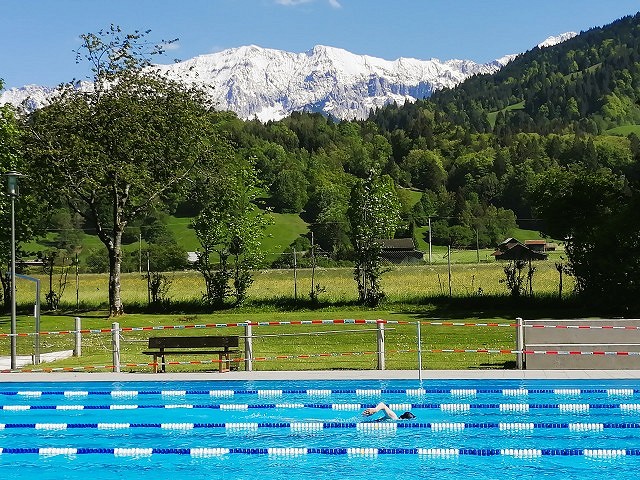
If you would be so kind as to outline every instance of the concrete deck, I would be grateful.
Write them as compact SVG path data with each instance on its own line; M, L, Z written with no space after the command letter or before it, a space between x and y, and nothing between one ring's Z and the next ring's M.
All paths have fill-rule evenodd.
M418 372L406 370L354 370L352 371L275 371L211 373L164 373L158 374L142 373L79 372L25 373L12 373L0 374L0 383L23 382L81 382L174 381L205 381L293 380L418 380ZM472 370L422 370L422 381L455 379L500 380L531 380L535 379L564 380L576 379L581 380L640 380L640 370Z
M40 355L41 362L44 363L69 358L73 355L73 350L66 350L64 351L59 351L44 353ZM33 360L32 356L18 355L16 358L16 365L18 369L25 366L33 365ZM5 370L10 368L11 362L10 356L0 356L0 370Z

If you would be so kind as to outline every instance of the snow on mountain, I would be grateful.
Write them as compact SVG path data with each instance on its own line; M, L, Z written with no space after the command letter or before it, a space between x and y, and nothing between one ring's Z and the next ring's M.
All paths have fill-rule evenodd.
M155 67L172 78L210 87L216 109L234 111L242 119L257 118L262 121L282 119L295 111L319 112L341 119L365 119L371 110L393 102L402 103L428 97L436 90L454 87L472 75L494 73L513 59L515 55L509 55L483 65L469 60L419 60L411 58L400 58L392 61L365 55L357 55L342 49L318 45L305 53L294 53L251 45L230 49L169 65L159 65ZM44 106L56 89L29 85L24 87L10 89L0 94L0 104L9 103L17 106L21 104L29 111ZM552 37L541 44L547 46L575 36L574 32Z
M379 107L394 101L400 103L430 96L434 90L454 86L473 74L496 72L503 64L480 64L467 60L450 60L445 62L435 59L425 61L408 58L402 58L392 61L364 55L357 55L342 49L318 45L305 53L295 53L263 48L253 45L200 56L177 64L158 66L161 72L188 82L203 83L213 87L214 102L219 109L235 111L241 118L247 119L255 117L263 121L282 118L294 111L318 111L342 119L366 118L372 108Z
M557 36L551 36L546 39L542 42L538 44L538 48L544 48L553 46L568 40L578 35L578 33L574 32L567 32Z
M46 105L51 97L55 94L55 88L46 87L37 85L28 85L18 88L14 88L4 91L0 95L0 106L8 103L17 107L21 106L27 111L32 111Z

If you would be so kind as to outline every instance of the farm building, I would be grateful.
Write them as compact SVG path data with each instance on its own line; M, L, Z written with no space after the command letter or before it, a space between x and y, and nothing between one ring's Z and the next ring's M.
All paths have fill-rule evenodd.
M492 254L496 260L501 261L523 260L527 261L532 260L543 260L547 258L546 254L532 249L513 238L509 238L498 245L497 249Z
M424 253L418 250L412 238L400 238L398 239L380 239L379 241L381 245L381 258L391 263L415 263L423 260Z
M546 240L525 240L525 246L532 250L536 252L545 252L546 250L546 244L547 244Z

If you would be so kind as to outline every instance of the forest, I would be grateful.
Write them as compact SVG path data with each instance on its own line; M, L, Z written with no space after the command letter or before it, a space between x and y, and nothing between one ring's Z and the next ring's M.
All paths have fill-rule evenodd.
M377 239L414 236L430 223L434 243L458 247L494 247L516 227L538 230L548 238L566 241L569 271L576 279L576 293L591 302L637 306L640 287L640 13L585 32L557 46L525 52L495 74L472 77L455 89L436 92L431 98L374 110L367 120L339 121L311 112L300 112L276 122L245 121L207 106L204 92L149 74L149 58L140 58L129 48L142 37L115 29L85 36L85 57L92 62L109 52L109 61L95 72L97 89L87 94L66 87L49 107L27 114L3 106L0 110L0 161L3 171L16 170L27 175L21 182L20 208L30 213L18 219L18 237L23 242L54 231L53 247L72 253L82 248L78 240L82 231L94 231L104 246L93 263L110 272L111 313L123 312L117 295L119 273L128 262L121 246L142 239L162 262L155 270L184 269L186 252L166 225L167 215L188 218L200 244L197 268L205 278L211 303L241 302L251 284L251 269L266 266L259 246L270 212L299 215L310 231L289 246L303 252L317 247L333 262L354 265L361 302L372 303L379 301ZM3 229L0 240L0 258L5 265L9 257L9 198L2 196Z

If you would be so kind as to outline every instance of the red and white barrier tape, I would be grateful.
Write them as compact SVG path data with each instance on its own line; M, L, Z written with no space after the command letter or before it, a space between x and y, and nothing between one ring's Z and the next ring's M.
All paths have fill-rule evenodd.
M352 319L336 319L332 320L310 320L254 322L250 321L233 323L217 323L182 325L148 326L136 327L120 327L119 332L132 332L201 329L234 328L250 326L262 327L266 326L319 325L363 325L367 324L416 325L416 321L411 321ZM566 325L524 324L523 328L589 329L612 330L640 330L640 325ZM0 333L0 339L13 336L23 337L42 335L94 334L113 333L113 328L103 328L101 329L92 329L49 331L17 333ZM492 327L516 327L517 323L471 322L427 321L420 321L420 325L430 326Z
M123 332L155 331L170 330L179 330L217 328L233 328L249 326L275 326L298 325L338 325L342 324L347 325L360 324L358 325L383 323L386 324L413 324L416 322L404 321L372 320L360 319L335 319L333 320L313 320L279 321L255 322L250 321L233 323L216 323L185 325L150 326L134 327L122 327L117 330ZM12 334L10 333L0 333L0 338L15 336L24 337L39 335L63 335L80 333L81 334L92 334L111 333L115 330L111 328L103 328L101 329L91 329L71 330L53 331L29 332Z

